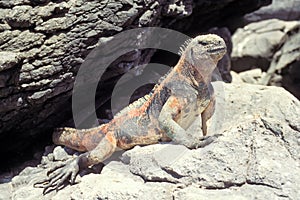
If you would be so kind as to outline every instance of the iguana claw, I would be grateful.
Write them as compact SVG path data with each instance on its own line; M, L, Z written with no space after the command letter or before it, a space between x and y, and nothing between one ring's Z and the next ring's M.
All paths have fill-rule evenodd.
M209 136L205 136L201 138L200 139L200 140L197 144L195 148L202 148L210 144L215 141L218 137L222 136L222 134L217 134Z
M79 170L78 158L77 158L62 162L51 167L47 174L48 177L34 184L34 187L43 188L44 188L43 193L44 194L45 194L51 191L56 190L56 191L62 186L64 182L70 178L70 183L73 184L75 183L75 179L77 174L78 174Z

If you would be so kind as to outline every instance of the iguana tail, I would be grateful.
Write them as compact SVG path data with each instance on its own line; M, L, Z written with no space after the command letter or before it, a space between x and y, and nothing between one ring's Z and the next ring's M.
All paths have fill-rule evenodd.
M106 128L106 124L93 128L89 129L84 129L78 130L74 128L56 128L52 136L52 138L53 142L58 145L63 145L81 152L86 152L91 150L95 148L104 137L105 135L105 131L102 131Z

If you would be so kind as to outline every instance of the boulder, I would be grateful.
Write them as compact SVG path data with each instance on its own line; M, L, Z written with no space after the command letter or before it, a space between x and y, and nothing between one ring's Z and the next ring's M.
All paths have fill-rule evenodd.
M297 35L297 29L299 28L300 24L298 21L284 21L276 19L269 19L271 20L266 20L249 24L242 28L237 29L232 38L233 48L231 56L232 56L232 66L235 71L244 71L244 70L256 67L267 69L273 57L276 53L281 51L282 45L290 41L290 35Z
M231 55L232 59L232 69L238 72L256 68L259 68L266 72L261 77L257 82L258 84L283 86L289 91L293 93L296 97L300 98L300 89L298 77L300 76L299 68L300 60L300 38L299 33L300 21L284 21L276 19L270 19L252 23L242 28L237 29L232 38L233 46L233 50Z
M295 20L299 20L300 18L300 2L297 0L284 0L286 1L278 0L272 0L272 4L268 5L257 10L251 13L245 15L244 18L247 23L252 22L254 22L268 19L272 19L274 18L288 21Z

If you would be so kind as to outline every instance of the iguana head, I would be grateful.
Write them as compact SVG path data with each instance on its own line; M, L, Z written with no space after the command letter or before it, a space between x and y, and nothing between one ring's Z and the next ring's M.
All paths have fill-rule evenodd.
M226 52L226 45L223 39L220 37L214 34L209 34L205 35L201 35L196 37L188 42L186 47L183 49L183 53L182 53L185 60L186 61L196 67L202 72L207 73L212 72L216 66L217 62L223 57Z

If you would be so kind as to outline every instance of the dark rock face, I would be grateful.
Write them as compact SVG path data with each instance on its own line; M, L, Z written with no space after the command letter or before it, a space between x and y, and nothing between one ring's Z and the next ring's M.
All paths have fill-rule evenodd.
M34 139L40 136L45 137L46 133L51 133L53 128L59 126L66 120L72 118L70 98L74 81L78 68L88 54L98 43L100 39L104 40L108 37L127 29L147 26L182 27L178 22L186 17L187 21L182 21L186 27L202 24L208 27L220 21L220 17L229 17L232 13L241 15L254 10L269 3L269 0L241 1L224 0L217 3L213 1L184 1L178 0L174 1L162 0L156 1L152 0L116 1L80 1L18 0L12 1L0 0L0 106L0 152L4 154L29 147ZM154 50L139 50L134 54L129 54L117 60L113 66L136 66L149 62ZM128 69L121 67L110 77L113 85L113 80ZM110 94L106 93L98 102L99 107L109 98Z
M209 32L212 33L216 34L220 36L224 39L225 42L227 47L227 51L226 53L220 61L218 62L217 67L221 75L222 81L227 82L229 82L228 83L232 81L232 78L230 74L231 66L231 61L232 45L231 34L229 30L227 28L223 27L224 28L218 28L220 29L214 28L210 29ZM220 80L217 78L216 76L216 80ZM215 75L214 73L213 77Z

